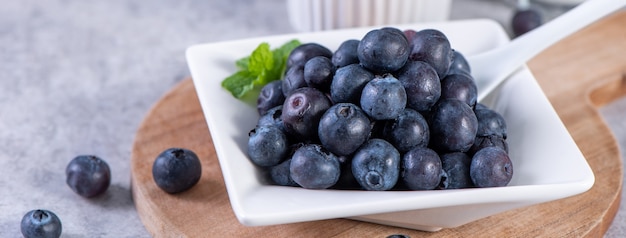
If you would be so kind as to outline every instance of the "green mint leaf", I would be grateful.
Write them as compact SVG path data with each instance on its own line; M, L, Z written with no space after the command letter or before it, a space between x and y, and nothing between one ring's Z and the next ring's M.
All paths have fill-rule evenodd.
M251 75L248 71L241 70L223 80L221 84L224 89L228 90L236 98L241 98L243 95L254 87L254 82L256 79L256 77Z
M249 61L248 70L252 75L259 76L265 74L265 71L271 70L274 66L274 61L273 56L268 43L264 42L259 45L252 53Z
M248 68L250 60L250 56L249 56L242 58L236 61L235 64L239 71L240 70L248 70Z
M301 44L298 40L292 40L271 51L269 44L265 42L261 43L249 56L236 60L235 65L239 71L223 80L222 87L229 91L235 97L241 99L247 93L255 88L259 88L272 81L282 79L286 68L287 59L292 50Z

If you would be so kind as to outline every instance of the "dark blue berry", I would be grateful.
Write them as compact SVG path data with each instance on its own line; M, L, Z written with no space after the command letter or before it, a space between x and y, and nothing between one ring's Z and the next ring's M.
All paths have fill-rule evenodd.
M316 56L307 61L304 66L303 76L308 86L316 88L324 92L328 92L332 80L335 73L336 67L334 66L329 58L322 56Z
M407 107L398 117L393 120L386 121L383 131L384 138L391 143L402 153L406 152L416 147L427 147L430 139L429 127L425 118L421 114L414 110Z
M359 62L357 51L358 46L360 41L355 39L351 39L343 42L342 43L333 54L331 61L337 68L343 67L352 64L358 64Z
M56 214L48 210L40 209L32 210L24 215L21 221L21 231L22 235L26 238L57 238L61 236L62 230L62 224L60 220Z
M465 152L469 150L474 143L478 126L478 123L474 112L466 103L456 99L442 99L433 108L430 121L431 135L430 146L440 152Z
M267 111L266 113L261 115L258 120L257 123L258 126L275 126L282 127L282 121L280 118L282 114L282 104L280 105L275 107L268 110Z
M504 150L507 154L509 150L507 140L502 137L494 135L489 135L487 136L477 136L475 139L474 143L470 149L467 153L472 155L478 151L484 148L489 147L497 147Z
M470 171L471 157L465 153L461 152L454 152L450 153L442 154L440 157L442 164L443 173L442 186L443 189L453 189L468 188L473 187L473 183L470 176Z
M360 99L362 91L366 84L373 79L374 79L375 75L368 71L368 70L357 64L352 64L337 69L331 83L330 92L331 98L334 103L346 102L360 105Z
M362 38L358 46L357 53L360 64L366 68L378 74L391 73L401 68L406 62L409 56L410 50L408 42L402 31L391 28L384 28L370 31Z
M390 235L385 238L410 238L410 236L402 234L392 234L394 235Z
M497 147L487 147L480 150L474 154L470 167L470 176L475 186L480 187L495 187L506 186L512 178L513 172L513 165L507 153L503 150Z
M376 120L382 120L393 119L399 116L406 106L407 102L407 94L400 81L391 75L389 73L383 77L376 77L365 85L362 92L360 102L361 107L367 115Z
M477 86L473 78L468 74L449 74L441 80L441 99L457 99L462 101L468 104L473 109L477 101Z
M339 161L337 156L326 150L321 145L315 144L306 144L295 151L292 157L290 165L290 173L293 180L303 188L312 189L326 189L336 184L339 178L341 170Z
M434 68L425 62L419 61L409 61L396 73L397 79L401 82L405 89L407 94L407 107L408 107L420 112L424 112L430 110L433 105L438 101L441 95L441 81Z
M407 39L407 41L408 41L410 45L411 43L413 39L413 38L417 32L415 30L411 29L407 29L403 31L403 33Z
M431 190L437 188L441 180L442 174L442 168L441 161L438 154L433 150L426 147L416 147L403 155L402 160L402 172L401 176L404 183L410 190Z
M304 141L318 141L318 127L320 119L327 109L331 107L331 102L325 94L315 88L307 87L294 90L294 92L287 97L283 105L281 117L286 130L291 135Z
M477 102L475 106L474 110L489 109L490 109L489 107L484 104Z
M541 14L537 11L533 9L519 9L515 11L515 12L511 21L512 29L515 36L519 36L538 27L542 24L542 19Z
M423 61L431 65L436 71L439 77L442 78L446 75L452 63L453 54L451 46L449 41L445 34L438 30L434 29L424 29L415 33L410 43L411 47L410 59L414 61Z
M396 184L398 180L400 171L400 154L395 147L385 140L375 138L367 141L355 154L352 159L352 173L359 184L366 190L374 190L379 191L392 189Z
M449 69L448 74L467 74L471 75L471 69L469 64L464 55L460 53L460 52L453 49L453 59Z
M180 148L169 148L159 154L153 164L152 171L153 178L159 188L170 194L186 191L195 185L200 179L202 171L200 160L194 152L188 149Z
M284 77L281 81L281 88L284 96L286 97L290 95L293 91L299 88L306 87L307 84L304 78L304 65L298 65L288 69L285 73Z
M501 137L505 139L507 138L507 129L505 120L502 115L495 111L488 108L475 108L475 114L478 121L478 125L477 136L496 136Z
M322 145L331 152L337 155L347 155L351 154L355 151L367 140L371 130L370 125L370 121L366 114L356 105L349 103L340 103L334 105L327 110L322 117L319 124L318 133L319 138Z
M277 185L286 186L299 186L292 178L290 174L290 169L291 159L287 159L279 164L271 167L269 170L270 179Z
M107 163L99 157L91 155L80 155L71 160L66 169L66 183L73 191L82 196L88 198L96 196L105 192L110 185L111 175L110 169Z
M282 161L287 157L289 150L289 142L287 137L282 130L275 126L258 126L249 132L249 137L247 151L249 159L256 165L263 167L267 167L276 165Z
M282 90L282 82L279 80L275 80L265 85L261 90L257 99L257 110L259 115L263 115L270 109L283 104L285 97Z
M296 67L298 66L303 67L306 62L310 59L317 56L323 56L328 58L332 57L333 53L326 47L316 43L305 43L298 46L291 51L288 57L286 66L289 70L292 67Z

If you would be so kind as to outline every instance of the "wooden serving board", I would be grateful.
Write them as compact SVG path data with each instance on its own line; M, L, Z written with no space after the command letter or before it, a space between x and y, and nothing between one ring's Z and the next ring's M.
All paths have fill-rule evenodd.
M131 155L131 167L132 193L137 210L147 230L155 237L386 237L393 234L402 234L414 237L601 237L609 227L619 207L623 177L623 167L618 146L613 136L598 112L598 108L626 94L626 11L621 11L565 39L534 58L528 65L591 166L596 178L595 184L588 192L568 198L510 211L485 218L459 227L431 233L344 219L337 219L281 225L257 227L245 227L238 222L231 208L210 134L197 98L192 81L186 78L156 103L147 115L137 132ZM203 169L201 180L191 190L175 195L166 194L155 185L151 173L152 163L159 153L170 147L182 147L192 149L201 157Z

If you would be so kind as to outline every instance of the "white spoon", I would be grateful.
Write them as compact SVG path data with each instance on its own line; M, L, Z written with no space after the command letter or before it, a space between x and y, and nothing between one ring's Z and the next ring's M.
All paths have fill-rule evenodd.
M527 61L551 45L586 26L626 5L626 0L586 0L575 8L533 30L530 31L514 39L507 44L489 51L475 55L468 56L467 61L469 62L472 75L476 80L478 91L478 101L480 101L511 74L521 67Z

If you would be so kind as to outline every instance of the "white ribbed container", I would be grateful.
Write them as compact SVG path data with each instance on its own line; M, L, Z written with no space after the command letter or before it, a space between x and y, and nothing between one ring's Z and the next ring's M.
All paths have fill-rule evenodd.
M383 25L424 22L443 21L449 19L451 0L287 0L287 4L290 21L292 25L296 30L301 32L318 31L354 27L377 26Z

